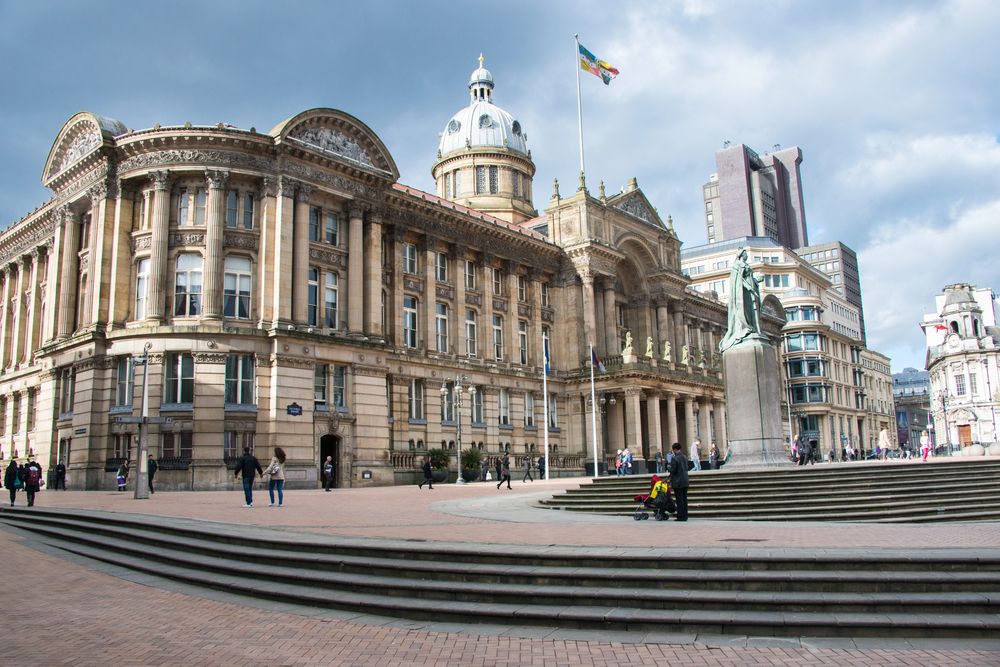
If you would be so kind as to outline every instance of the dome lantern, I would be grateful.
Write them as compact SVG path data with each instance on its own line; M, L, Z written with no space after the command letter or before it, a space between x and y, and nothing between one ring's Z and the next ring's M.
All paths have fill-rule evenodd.
M484 67L484 57L482 52L479 57L479 68L474 71L471 75L468 87L470 91L471 103L482 102L487 102L492 103L492 93L494 86L493 78L491 72Z

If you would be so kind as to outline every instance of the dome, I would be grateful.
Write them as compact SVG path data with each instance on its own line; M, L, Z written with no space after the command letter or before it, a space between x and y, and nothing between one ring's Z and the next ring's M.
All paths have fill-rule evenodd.
M483 66L483 55L480 55L478 68L472 72L469 80L470 104L453 115L445 125L439 144L439 153L442 157L454 151L469 148L486 147L506 149L528 156L526 137L520 123L507 112L493 103L492 94L494 86L493 77L490 71Z

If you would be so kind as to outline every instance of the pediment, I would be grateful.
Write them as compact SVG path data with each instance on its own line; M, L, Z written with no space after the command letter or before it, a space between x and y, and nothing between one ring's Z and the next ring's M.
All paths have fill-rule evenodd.
M98 116L88 112L83 112L73 116L63 127L52 146L42 176L42 182L47 186L55 178L83 160L106 143L110 143L113 137L128 132L127 128L117 120Z
M641 190L636 189L632 191L617 195L608 200L608 204L612 207L624 212L633 217L659 228L665 229L665 226L654 208L650 203Z
M783 326L787 321L787 317L783 306L778 298L774 294L769 294L762 299L761 308L761 313L781 321Z

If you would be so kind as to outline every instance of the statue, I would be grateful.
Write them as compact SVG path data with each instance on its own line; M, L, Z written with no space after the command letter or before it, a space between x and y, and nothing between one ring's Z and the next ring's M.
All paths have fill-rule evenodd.
M627 331L625 335L625 342L624 347L621 354L624 356L633 354L632 339L631 331Z
M646 348L646 352L645 356L649 358L654 358L653 341L652 337L647 337Z
M760 292L760 279L755 276L747 260L747 252L744 247L739 253L730 273L730 298L728 310L728 330L719 345L719 351L723 352L748 339L754 338L766 340L761 331L760 320L761 299Z
M683 345L681 349L681 361L680 363L684 365L688 365L690 361L689 354L689 349L687 345Z
M706 365L706 358L707 356L705 350L699 349L697 353L698 361L697 363L699 368L705 369Z
M663 355L662 360L668 362L672 362L671 351L671 344L669 340L664 342Z

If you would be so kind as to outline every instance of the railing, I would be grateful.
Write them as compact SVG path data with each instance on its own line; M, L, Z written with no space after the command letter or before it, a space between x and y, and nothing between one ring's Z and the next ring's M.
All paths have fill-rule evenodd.
M391 454L391 463L394 470L410 470L418 468L418 457L421 458L426 454L419 454L409 451L401 452L393 451Z
M187 470L190 468L191 458L187 457L161 457L157 462L159 470ZM228 469L235 469L235 460L234 460L231 468Z

